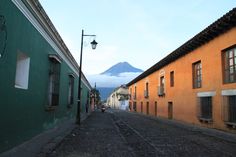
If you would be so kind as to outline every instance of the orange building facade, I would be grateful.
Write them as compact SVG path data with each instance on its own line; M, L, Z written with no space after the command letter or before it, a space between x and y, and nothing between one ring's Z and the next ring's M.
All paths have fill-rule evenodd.
M131 111L156 116L177 120L197 125L229 131L236 132L236 8L235 8L229 12L181 46L133 80L126 85L129 87L130 99L130 103L129 101Z

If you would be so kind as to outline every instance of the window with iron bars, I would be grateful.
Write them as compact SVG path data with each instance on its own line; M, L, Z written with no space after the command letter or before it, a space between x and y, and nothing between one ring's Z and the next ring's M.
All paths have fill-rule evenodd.
M195 63L194 62L192 66L193 70L193 88L201 88L202 86L202 66L201 61L199 61Z
M74 79L73 75L69 75L69 82L68 97L68 107L72 107L70 106L73 105L74 101Z
M224 96L223 99L223 119L226 123L227 124L231 125L229 124L231 124L235 126L236 126L236 95L233 95L229 96Z
M50 58L50 62L49 79L49 91L48 100L48 104L49 108L51 105L51 107L59 105L59 94L60 72L60 62L54 58Z
M198 117L201 122L212 122L212 97L199 97L198 100L199 98L198 105Z
M224 52L222 55L223 71L224 69L223 73L223 77L224 83L235 83L236 81L236 47L232 48Z
M164 89L165 85L165 80L164 76L161 76L160 79L160 86L158 86L158 96L164 96L165 94L165 87Z

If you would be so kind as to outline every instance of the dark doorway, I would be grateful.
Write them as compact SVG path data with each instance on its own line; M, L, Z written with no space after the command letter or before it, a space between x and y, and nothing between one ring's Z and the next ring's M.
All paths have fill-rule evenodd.
M168 117L169 119L173 119L173 103L172 102L168 102Z
M155 116L157 116L157 102L155 100Z
M146 107L146 114L149 115L149 102L147 102Z
M141 113L143 113L143 102L141 102Z

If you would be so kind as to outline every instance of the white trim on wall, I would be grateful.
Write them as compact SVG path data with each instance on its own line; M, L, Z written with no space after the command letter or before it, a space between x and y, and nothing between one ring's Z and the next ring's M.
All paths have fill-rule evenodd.
M54 59L58 62L61 63L62 61L62 59L58 56L55 54L49 54L49 58L53 58Z
M222 90L221 93L222 96L227 96L236 95L236 89L229 89L227 90Z
M207 92L199 92L197 93L197 97L211 97L216 95L216 92L214 91L211 91Z

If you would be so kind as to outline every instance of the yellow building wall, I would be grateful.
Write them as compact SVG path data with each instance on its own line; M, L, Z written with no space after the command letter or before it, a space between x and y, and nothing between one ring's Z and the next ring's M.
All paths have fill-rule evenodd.
M134 88L136 85L137 91L137 98L136 100L131 99L130 101L132 105L135 100L137 102L137 112L141 112L141 102L143 102L143 113L146 114L146 102L149 102L149 115L155 115L155 101L157 101L157 116L168 118L168 102L173 102L173 119L183 121L189 123L220 129L224 130L228 130L222 119L222 98L221 91L225 89L236 89L236 83L223 84L222 63L222 50L236 44L236 27L217 37L212 40L184 56L171 63L159 70L153 73L132 85L128 87L132 89L132 95L134 95ZM216 95L212 97L212 112L213 122L212 124L202 123L198 121L197 114L197 92L216 92ZM193 89L192 76L192 64L198 61L201 61L202 67L202 88ZM157 88L159 84L160 78L160 73L164 73L165 81L165 97L159 97ZM147 82L149 83L149 98L144 98L145 83ZM170 72L174 70L174 87L170 87Z

